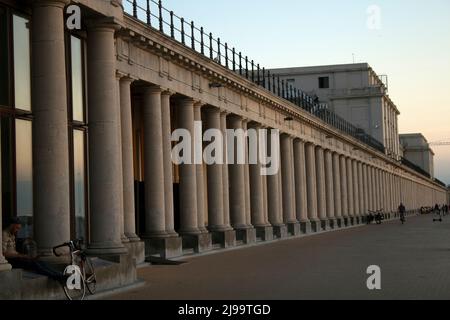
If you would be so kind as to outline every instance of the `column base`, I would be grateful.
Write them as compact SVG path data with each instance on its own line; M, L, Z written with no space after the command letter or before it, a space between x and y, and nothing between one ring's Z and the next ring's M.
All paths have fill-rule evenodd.
M320 221L320 225L321 231L327 231L331 229L330 227L329 220L327 219L321 219Z
M297 222L289 222L288 224L287 222L288 235L292 236L296 236L300 235L300 224Z
M225 249L236 246L236 232L233 230L226 230L222 231L213 231L211 232L212 242L213 245L218 244L222 247L221 248Z
M100 257L103 256L112 256L123 255L127 254L127 250L121 242L117 243L106 242L104 243L94 243L90 244L87 250L88 255Z
M310 234L312 232L312 228L311 223L310 221L300 221L300 228L301 234Z
M144 263L146 258L145 253L145 246L146 248L144 241L131 241L125 244L124 244L127 250L128 250L128 254L131 258L136 260L136 265L139 265Z
M209 251L213 250L212 249L212 238L210 233L209 232L207 233L203 233L192 235L181 235L182 237L182 248L185 249L193 249L197 253L201 253Z
M337 223L335 218L329 218L328 220L329 228L332 230L337 229L337 227L336 223Z
M0 265L0 272L7 271L8 271L12 270L12 266L9 263L3 262Z
M310 220L311 227L311 231L312 233L316 233L321 231L321 221L319 220Z
M287 238L288 234L288 230L286 225L282 224L274 226L273 227L274 239L282 239Z
M158 237L153 238L149 237L142 240L145 242L145 256L158 255L163 259L167 259L174 258L182 256L182 239L177 236L176 237L156 238Z
M272 227L270 226L262 226L260 227L255 227L256 231L256 236L257 240L266 241L272 241L274 236L274 232Z
M241 229L235 229L236 233L236 240L239 241L243 241L245 245L246 244L251 244L256 242L256 231L252 226L251 228Z
M349 225L353 226L354 224L355 226L355 217L351 216L353 217L349 217Z
M141 242L141 239L136 234L132 233L125 233L125 235L129 240L131 242Z

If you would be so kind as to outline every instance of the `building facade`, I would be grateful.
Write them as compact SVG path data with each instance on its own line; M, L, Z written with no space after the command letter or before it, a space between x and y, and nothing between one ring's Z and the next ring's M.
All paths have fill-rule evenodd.
M3 223L10 216L18 216L25 222L22 237L32 237L37 241L39 254L51 256L53 247L74 238L84 238L92 255L103 257L131 255L140 263L144 254L167 258L300 235L305 233L325 231L361 224L368 211L384 210L386 214L395 213L401 201L412 212L420 207L446 201L446 189L388 156L298 107L294 95L281 97L273 93L269 82L259 86L250 75L249 68L232 69L228 64L231 58L220 61L231 49L219 54L223 44L214 50L204 44L214 41L202 33L196 38L187 31L192 24L176 27L162 15L169 13L156 2L149 2L152 14L146 7L146 1L94 0L36 0L29 2L0 0L0 29L1 53L0 86L2 205ZM214 129L224 133L228 129L277 129L280 133L275 144L270 137L260 138L261 145L279 144L280 169L275 175L261 176L261 164L173 164L171 133L178 128L194 133L196 120L203 123L200 130ZM67 27L68 5L77 5L81 10L81 28L73 30ZM251 147L245 139L236 142L236 148L247 152ZM0 253L0 270L11 270L6 260Z
M414 164L422 169L426 172L433 178L435 177L434 172L434 153L429 144L426 138L422 134L418 133L416 134L400 134L400 140L403 151L403 157Z
M386 86L372 68L366 63L352 64L274 69L270 70L286 81L301 87L307 93L317 98L319 102L328 104L329 108L337 114L366 132L384 145L387 155L395 159L399 158L400 150L398 136L398 117L400 113L396 106L390 98Z

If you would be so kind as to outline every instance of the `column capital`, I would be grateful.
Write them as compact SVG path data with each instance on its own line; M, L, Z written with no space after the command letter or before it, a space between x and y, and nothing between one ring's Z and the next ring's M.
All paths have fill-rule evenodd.
M71 0L32 0L32 6L51 6L63 8L71 2Z
M117 70L116 73L116 78L121 81L123 81L130 82L130 83L135 81L138 80L138 79L134 77L127 73L125 73L121 71Z
M88 30L99 29L104 29L114 31L114 32L119 30L123 28L120 21L114 17L105 17L103 18L98 18L86 19L85 22L88 29Z
M164 96L169 96L169 97L174 95L175 93L176 95L176 92L172 90L167 88L168 89L164 88L161 88L162 92L160 93Z

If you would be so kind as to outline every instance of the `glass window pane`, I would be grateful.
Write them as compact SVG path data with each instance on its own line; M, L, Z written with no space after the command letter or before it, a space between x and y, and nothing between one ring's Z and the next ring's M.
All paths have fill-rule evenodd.
M8 48L7 25L7 20L6 9L0 6L0 105L5 106L9 106L9 93L8 95L9 88L8 65L9 65L8 60Z
M85 154L84 131L74 130L73 136L74 144L74 188L75 210L75 221L76 237L86 239L86 214L85 197L86 193L85 164Z
M14 72L15 80L14 78L15 94L15 107L22 110L31 111L31 95L30 62L30 41L29 22L27 19L17 16L13 16L14 62Z
M2 117L0 124L1 128L0 132L1 138L1 168L1 204L3 215L3 222L7 222L5 220L13 215L14 206L14 202L13 198L14 194L13 189L14 189L13 178L13 157L12 153L13 147L12 139L14 136L12 130L12 118Z
M22 238L32 237L33 213L33 184L32 161L32 122L24 120L16 119L16 169L17 212L17 216L23 221L23 227L18 237Z
M77 38L72 36L71 39L71 64L72 68L71 72L72 86L72 100L73 116L73 120L77 121L84 122L83 97L83 78L82 49L81 40Z

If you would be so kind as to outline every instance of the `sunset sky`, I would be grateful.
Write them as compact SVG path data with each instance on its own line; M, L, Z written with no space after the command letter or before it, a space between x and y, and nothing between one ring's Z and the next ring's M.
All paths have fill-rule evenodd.
M430 142L445 140L450 141L450 0L377 0L373 1L359 0L326 0L318 2L298 0L233 0L221 1L199 0L192 1L178 0L163 0L164 6L189 21L194 20L197 26L204 26L207 32L211 32L264 66L269 68L367 62L381 75L388 75L390 96L401 111L399 120L401 133L423 133ZM450 146L433 148L435 152L436 177L450 184ZM380 10L379 28L368 28L368 9L374 6Z

